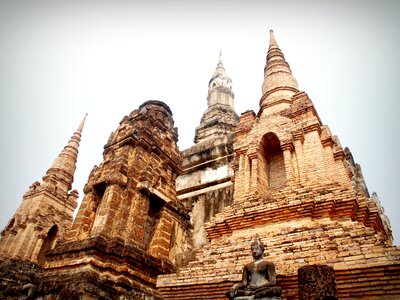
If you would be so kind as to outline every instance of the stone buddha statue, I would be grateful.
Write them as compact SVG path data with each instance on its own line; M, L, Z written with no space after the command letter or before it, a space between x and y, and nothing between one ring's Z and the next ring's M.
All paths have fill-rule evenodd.
M242 300L259 299L280 299L281 291L280 287L276 286L276 275L274 263L263 260L263 255L265 247L257 234L251 245L251 249L254 261L244 266L242 276L241 282L234 284L230 290L225 293L228 299Z

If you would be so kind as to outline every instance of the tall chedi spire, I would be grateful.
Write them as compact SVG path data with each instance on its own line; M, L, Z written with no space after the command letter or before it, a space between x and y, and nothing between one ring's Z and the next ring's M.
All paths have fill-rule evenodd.
M87 115L86 114L79 126L72 136L67 146L66 145L59 155L54 161L52 165L48 170L43 178L44 182L49 178L57 180L65 186L64 192L69 191L72 187L72 185L74 178L73 176L75 172L78 153L78 149L81 138L82 131L84 126Z
M216 104L229 105L233 108L233 104L234 94L232 90L232 81L230 77L226 73L225 68L222 62L222 52L220 51L218 64L216 69L211 79L210 79L208 87L209 87L207 101L208 99L208 107Z
M220 50L219 60L215 71L208 85L208 94L207 98L208 108L204 113L200 124L196 129L194 142L198 143L202 141L217 137L226 136L227 132L232 132L234 127L238 121L238 117L234 111L234 106L233 102L234 98L234 94L232 90L232 79L225 73L225 68L222 62L222 55Z
M260 101L260 107L266 106L270 106L277 103L290 102L291 97L298 92L298 87L296 79L293 76L289 65L286 61L282 52L277 43L272 30L270 30L270 40L266 65L264 69L264 81L262 87L262 93L263 95Z
M306 93L301 91L297 92L297 84L271 31L261 106L257 114L250 110L241 114L232 144L225 145L233 150L222 152L223 147L202 143L184 152L183 176L177 193L183 203L190 205L193 228L193 240L197 248L193 259L174 274L158 275L157 286L165 299L214 299L225 294L234 299L249 299L253 297L233 297L228 290L230 286L241 284L244 261L244 249L248 249L252 236L258 236L260 240L269 242L268 264L277 266L269 273L276 273L277 279L272 278L282 290L282 299L350 298L365 299L389 299L395 295L400 299L400 286L398 282L400 271L400 247L392 247L392 236L389 222L375 196L369 197L360 166L355 163L349 150L343 149L337 136L332 135L328 127L321 122L316 109ZM257 285L254 298L273 299L265 295L279 293L278 287L273 292L264 290L264 284ZM315 278L322 272L329 276L312 281L313 288L305 287L305 277ZM226 167L233 171L230 182L223 172ZM223 258L223 265L221 269L217 263ZM336 287L333 274L341 274L336 279ZM318 296L319 291L324 291L324 295ZM223 187L226 182L233 185ZM261 278L259 273L253 277Z
M2 237L0 241L0 256L9 257L37 262L41 264L45 262L45 252L54 247L57 241L72 226L73 213L77 206L78 193L75 189L71 191L77 161L78 149L84 124L86 119L87 113L80 125L67 144L61 152L43 177L43 183L35 182L30 186L28 191L24 194L22 203L2 233Z
M235 128L240 119L234 110L234 94L232 90L232 81L226 73L220 52L216 68L209 82L207 99L208 107L202 116L201 121L195 132L194 145L181 152L183 158L182 173L177 179L176 187L179 198L183 203L189 203L193 207L192 216L194 247L200 247L208 242L204 228L206 222L225 207L232 203L233 196L233 172L230 167L234 158ZM217 199L212 195L218 195Z

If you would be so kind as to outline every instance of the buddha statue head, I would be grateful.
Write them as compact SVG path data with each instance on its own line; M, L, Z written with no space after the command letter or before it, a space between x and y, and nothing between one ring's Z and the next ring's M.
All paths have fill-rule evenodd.
M251 244L251 251L254 259L256 260L261 259L265 250L265 246L259 237L258 233L255 237L254 241Z

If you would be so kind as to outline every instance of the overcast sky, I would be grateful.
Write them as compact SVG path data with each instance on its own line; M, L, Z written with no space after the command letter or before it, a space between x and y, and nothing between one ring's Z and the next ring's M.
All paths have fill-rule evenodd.
M0 1L0 119L1 137L0 158L0 228L4 227L19 205L23 195L34 181L39 181L68 141L87 111L88 116L79 150L78 164L74 185L83 198L82 190L92 167L102 162L102 151L110 133L118 127L119 121L146 100L153 99L162 100L171 107L179 134L179 146L181 151L192 145L195 130L206 107L207 86L217 64L220 49L227 73L232 78L235 95L235 110L239 114L248 109L258 111L268 41L269 29L273 29L278 43L286 58L299 85L311 98L322 120L340 140L343 147L348 146L352 152L356 162L360 163L370 192L377 192L391 222L396 244L400 244L400 202L398 191L400 174L399 131L400 10L400 1L184 1Z

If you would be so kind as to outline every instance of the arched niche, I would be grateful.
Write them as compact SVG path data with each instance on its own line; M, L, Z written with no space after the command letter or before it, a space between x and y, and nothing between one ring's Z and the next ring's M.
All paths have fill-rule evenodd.
M57 225L53 225L49 230L46 237L43 242L42 246L38 255L38 262L41 266L42 265L44 264L46 260L45 253L49 250L54 248L57 240L58 228L58 226Z
M260 145L261 168L260 169L260 180L263 185L266 181L266 188L280 188L286 184L286 178L284 158L283 153L279 139L275 133L269 132L264 135L261 140Z
M146 199L148 202L148 208L147 213L145 218L144 231L144 245L146 249L148 249L154 236L157 225L159 223L161 216L162 210L164 206L166 203L161 199L153 195L146 195Z

